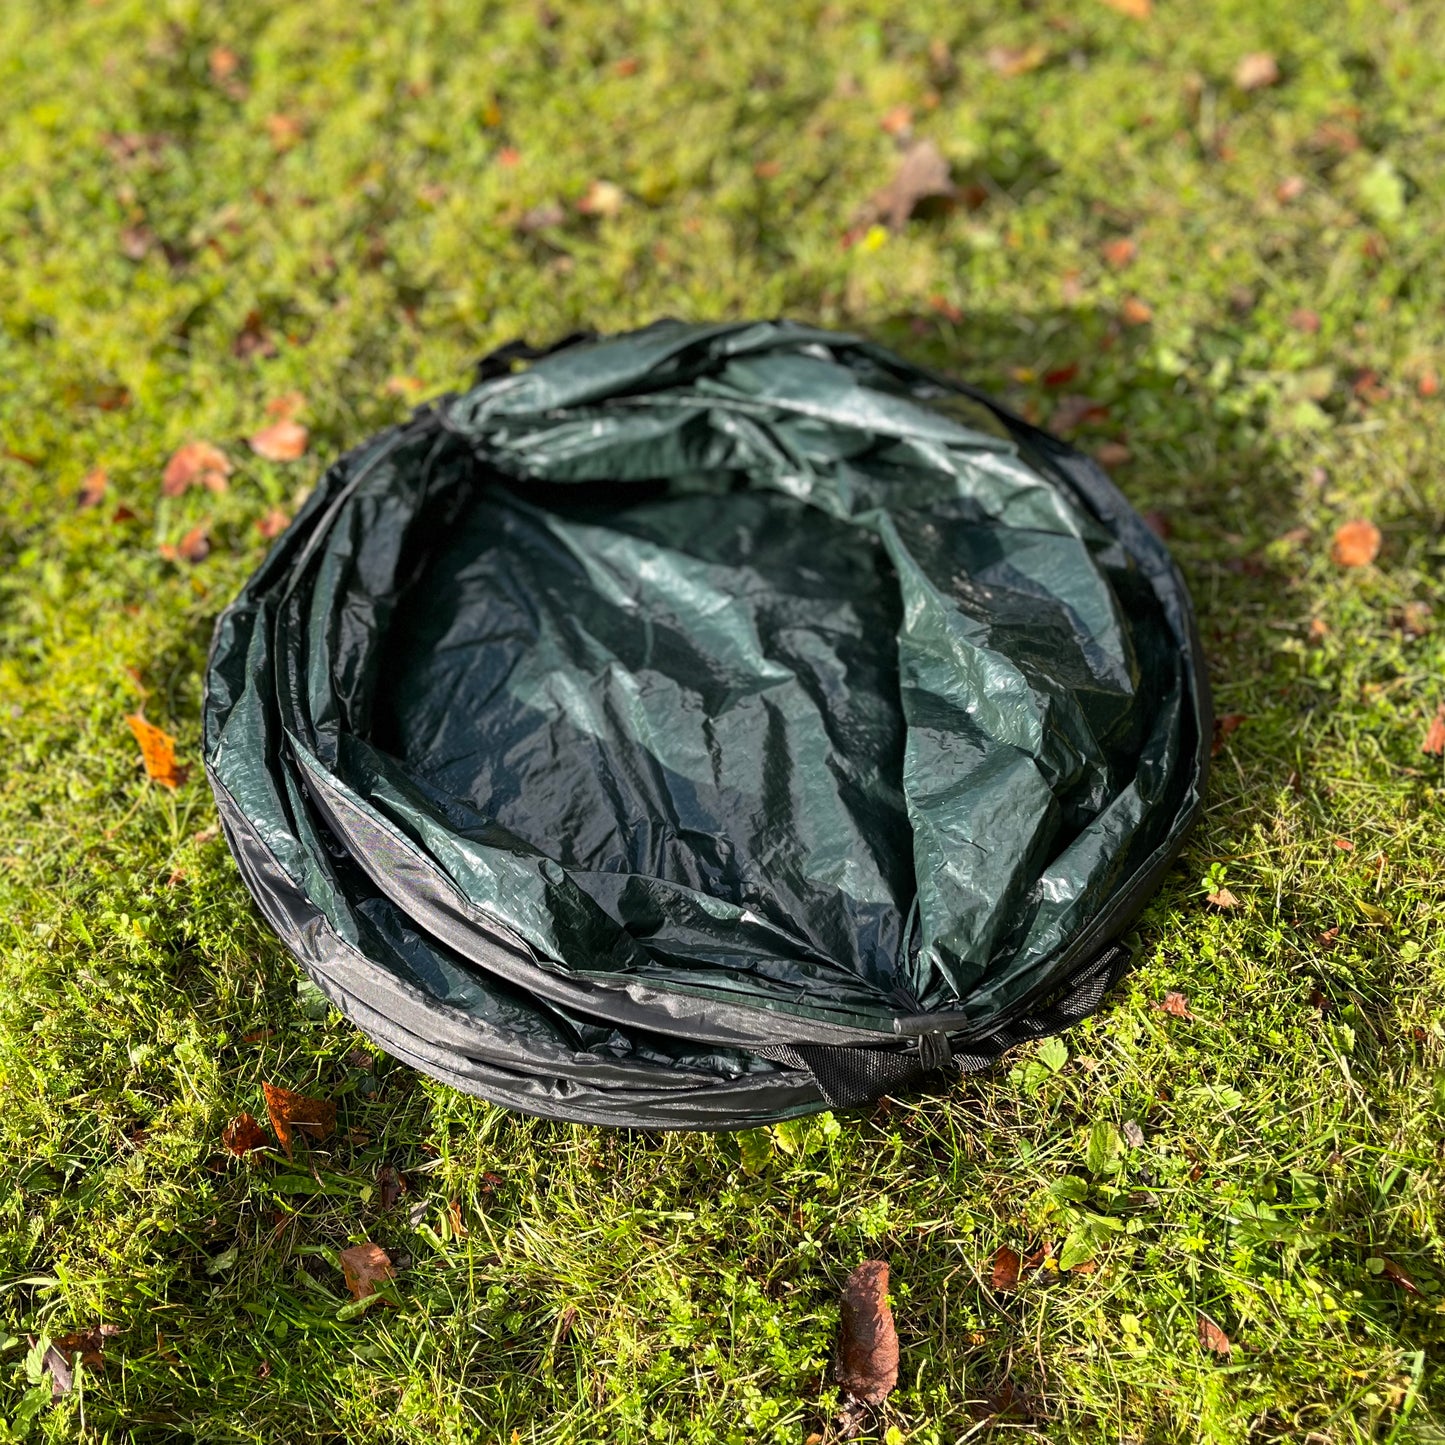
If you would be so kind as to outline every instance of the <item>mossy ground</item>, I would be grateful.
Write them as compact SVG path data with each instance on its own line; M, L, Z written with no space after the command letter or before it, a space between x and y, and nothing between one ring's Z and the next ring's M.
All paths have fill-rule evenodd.
M836 1403L827 1375L840 1280L863 1257L891 1261L903 1376L868 1438L1366 1442L1440 1439L1444 1388L1445 776L1420 743L1445 689L1445 398L1431 392L1445 354L1445 10L1437 3L1162 4L1143 22L1098 3L560 4L10 0L0 11L0 1139L0 1413L33 1440L805 1441ZM257 521L294 503L332 456L464 376L473 357L514 335L777 313L859 330L987 386L1047 421L1061 393L1100 401L1077 440L1128 446L1116 475L1139 508L1163 513L1199 606L1220 713L1245 715L1219 756L1205 823L1132 936L1139 967L1090 1025L945 1094L757 1137L637 1136L516 1119L362 1054L352 1029L313 1007L230 866L199 769L173 794L146 784L124 716L142 706L197 761L201 668L212 620L265 550ZM219 1150L224 1123L260 1103L262 1079L338 1099L342 1126L308 1170ZM894 168L901 105L950 158L965 201L904 228L847 236L858 208ZM105 1363L52 1408L26 1379L27 1341L109 1322ZM396 1303L347 1320L333 1250L372 1238L401 1263ZM1076 1236L1095 1242L1094 1272L1044 1270L1009 1296L987 1288L992 1255ZM243 445L271 398L303 391L312 446L301 462L264 463ZM161 496L164 460L189 437L221 444L237 465L228 492ZM1358 515L1384 531L1378 563L1345 570L1329 557L1336 525ZM1247 51L1278 57L1279 83L1246 92L1231 77ZM406 1171L413 1192L383 1213L375 1180L384 1161ZM159 552L204 522L213 550L194 566ZM76 508L82 476L103 465L111 483L101 506ZM1201 1314L1234 1342L1228 1359L1200 1347ZM1187 994L1192 1022L1153 1008L1170 988ZM1206 877L1239 900L1224 912L1205 903Z

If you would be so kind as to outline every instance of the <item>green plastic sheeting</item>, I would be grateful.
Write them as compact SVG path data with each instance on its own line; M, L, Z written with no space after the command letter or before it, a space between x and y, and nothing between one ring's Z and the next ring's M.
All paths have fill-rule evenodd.
M615 339L575 340L514 371L504 350L469 392L443 399L339 461L218 625L207 682L205 756L232 850L264 913L337 1006L398 1057L461 1087L532 1113L643 1126L739 1127L909 1086L949 1062L968 1069L1091 1008L1123 958L1113 942L1157 882L1197 811L1207 761L1208 705L1187 594L1166 552L1095 465L968 390L856 338L782 322L701 326L666 322Z

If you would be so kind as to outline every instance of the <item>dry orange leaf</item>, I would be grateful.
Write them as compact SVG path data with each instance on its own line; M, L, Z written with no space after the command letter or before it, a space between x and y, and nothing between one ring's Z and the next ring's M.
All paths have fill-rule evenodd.
M1014 77L1037 70L1047 61L1049 53L1043 44L1035 43L1025 47L1014 47L999 45L991 47L985 52L985 59L992 69L1006 77Z
M1422 1292L1416 1283L1407 1271L1397 1263L1387 1257L1382 1257L1383 1275L1398 1287L1411 1294L1418 1295Z
M239 1157L266 1145L268 1141L257 1120L248 1112L243 1112L230 1122L222 1132L222 1146Z
M248 440L251 449L264 459L276 462L293 461L305 454L309 433L305 426L288 418L277 421L253 434Z
M1117 237L1103 244L1102 253L1107 263L1115 269L1121 269L1129 265L1137 258L1138 250L1137 244L1131 237Z
M108 487L108 475L104 467L96 467L86 474L82 481L80 490L77 496L77 505L83 509L93 508L102 502Z
M212 80L219 84L231 78L239 68L240 61L235 52L224 46L217 46L209 53L208 66Z
M1126 444L1116 441L1105 441L1095 450L1095 456L1099 463L1107 469L1113 469L1124 465L1132 460L1132 451Z
M453 1237L460 1239L466 1238L469 1232L462 1215L460 1203L457 1199L452 1199L448 1206L448 1219Z
M290 519L286 512L279 508L272 508L261 518L257 522L257 529L266 540L272 540L281 534L289 524Z
M226 479L232 471L230 460L217 448L206 441L191 441L180 447L169 459L162 476L162 490L165 496L179 496L194 485L200 485L217 494L226 490Z
M1229 1357L1232 1351L1231 1342L1223 1330L1207 1316L1200 1314L1198 1321L1198 1330L1201 1347L1212 1352L1221 1357Z
M586 193L577 204L578 211L584 214L606 218L616 217L623 210L627 197L620 186L613 182L599 179L591 182Z
M1134 326L1146 324L1152 320L1152 309L1145 301L1135 296L1129 296L1121 305L1120 316L1125 325Z
M188 770L178 765L175 753L175 739L163 730L150 723L141 714L132 714L125 719L138 743L148 777L158 784L169 789L175 789L185 781Z
M293 1158L295 1130L319 1140L325 1138L334 1130L336 1119L336 1106L334 1102L305 1096L263 1081L263 1091L271 1123L287 1159Z
M194 565L204 560L209 554L211 547L209 536L210 522L202 522L185 533L178 544L164 543L158 547L159 556L170 562L185 561Z
M289 420L297 416L306 407L306 398L300 391L294 390L283 394L266 403L265 410L267 417L278 420Z
M1106 5L1122 14L1137 20L1145 20L1151 17L1152 11L1152 0L1102 0Z
M1356 567L1368 565L1375 560L1379 552L1382 538L1379 528L1372 522L1361 519L1347 522L1340 526L1334 536L1331 552L1332 560L1341 566Z
M1238 900L1228 888L1221 888L1206 895L1207 902L1212 906L1224 910L1232 909L1238 906Z
M303 136L303 129L301 124L296 118L280 113L269 116L265 123L272 146L278 153L288 151L300 142Z
M1278 63L1272 54L1265 52L1255 52L1243 56L1237 64L1234 73L1234 82L1241 90L1251 91L1276 85L1280 77Z
M193 564L199 563L207 557L211 549L209 537L209 522L199 524L188 531L177 545L177 553L180 559Z
M1441 704L1438 709L1428 728L1422 746L1422 751L1429 756L1445 756L1445 704Z
M1163 1001L1155 1005L1155 1008L1173 1017L1188 1021L1193 1020L1194 1017L1189 1007L1186 995L1179 990L1171 990L1166 993Z
M884 1260L870 1260L856 1267L845 1282L841 1302L837 1379L844 1392L855 1401L880 1405L897 1383L899 1362L899 1341L888 1300L889 1266Z
M1012 1292L1017 1288L1022 1261L1020 1255L1010 1247L1002 1246L995 1252L991 1264L990 1282L993 1289L999 1292Z
M881 128L887 133L896 137L904 137L912 132L913 111L910 105L904 103L893 107L882 118L880 122Z
M1218 756L1228 738L1243 725L1247 718L1245 714L1224 714L1214 719L1211 755Z
M931 199L945 200L956 194L948 159L931 139L914 141L901 155L895 174L887 184L876 191L855 217L856 224L864 226L882 220L894 231L900 231L923 201Z
M338 1257L348 1289L355 1300L364 1299L376 1293L378 1285L394 1278L394 1270L389 1257L379 1245L368 1242L339 1251Z

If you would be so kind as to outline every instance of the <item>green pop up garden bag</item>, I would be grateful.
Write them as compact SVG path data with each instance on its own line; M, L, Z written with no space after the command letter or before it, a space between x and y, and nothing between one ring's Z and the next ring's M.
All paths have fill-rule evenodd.
M336 1007L393 1055L446 1082L516 1109L560 1118L646 1127L739 1128L914 1087L937 1069L980 1069L1019 1041L1062 1029L1094 1009L1125 960L1117 939L1175 856L1200 806L1210 735L1206 681L1187 592L1166 551L1095 463L972 391L855 337L782 322L712 325L663 322L631 334L497 354L466 393L445 398L340 459L218 624L207 676L205 759L230 847L261 910Z

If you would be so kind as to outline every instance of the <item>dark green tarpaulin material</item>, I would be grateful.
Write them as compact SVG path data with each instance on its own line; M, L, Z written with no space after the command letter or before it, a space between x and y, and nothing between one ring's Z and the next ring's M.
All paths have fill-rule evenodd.
M1207 760L1208 704L1189 599L1169 556L1095 464L972 392L856 338L783 322L704 326L667 322L607 340L573 339L515 371L516 347L485 363L473 389L432 405L338 461L218 625L207 677L204 754L231 849L260 908L337 1008L393 1054L458 1087L538 1115L648 1127L743 1127L908 1087L943 1065L980 1068L1013 1043L1063 1026L1093 1008L1123 961L1115 941L1176 853L1198 809Z

